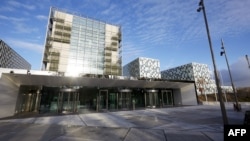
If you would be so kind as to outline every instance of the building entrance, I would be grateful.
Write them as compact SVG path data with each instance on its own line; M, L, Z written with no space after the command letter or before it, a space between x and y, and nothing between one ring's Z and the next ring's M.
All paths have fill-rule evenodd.
M158 90L152 90L154 89L150 90L146 90L145 97L145 106L148 108L156 108L156 107L158 104Z
M40 98L39 90L35 91L36 90L33 90L28 93L26 93L22 94L21 101L22 99L22 101L20 105L21 105L21 111L19 112L32 112L32 111L36 112L38 111L38 107Z
M129 89L121 89L120 91L119 89L118 100L118 108L124 110L128 110L130 108L131 102L131 90Z
M99 102L96 104L98 104L97 108L98 106L98 110L104 111L108 110L108 90L99 90Z
M58 95L57 108L58 106L58 113L73 113L78 111L79 99L79 94L77 89L67 88L63 89L60 89L60 91Z
M163 107L172 106L173 106L173 95L171 90L162 90L159 97L160 97L160 103L161 103Z

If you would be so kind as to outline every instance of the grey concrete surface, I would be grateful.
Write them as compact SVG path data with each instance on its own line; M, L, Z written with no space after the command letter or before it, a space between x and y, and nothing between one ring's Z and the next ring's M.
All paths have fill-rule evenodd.
M42 141L122 141L200 141L223 141L223 122L221 114L221 110L219 105L201 105L197 106L189 106L165 108L128 111L124 111L100 113L78 114L72 115L50 116L37 116L22 118L13 118L0 120L0 140L17 141L37 140ZM242 108L242 111L238 112L233 110L232 105L226 105L226 107L229 124L243 124L244 116L246 110L250 110L250 106L245 104Z

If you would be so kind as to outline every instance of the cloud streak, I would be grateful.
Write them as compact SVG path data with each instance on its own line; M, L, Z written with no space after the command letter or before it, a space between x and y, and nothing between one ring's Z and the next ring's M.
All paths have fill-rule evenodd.
M48 20L48 17L43 15L38 15L35 17L39 20Z
M43 45L35 43L32 43L27 41L23 41L16 39L7 39L7 43L12 47L20 48L23 49L37 52L38 53L42 53L43 51L43 47L44 49Z
M36 7L33 5L25 4L15 1L11 1L13 0L9 1L8 0L8 4L13 7L18 8L24 8L28 10L35 10Z
M237 61L230 65L230 68L233 81L234 85L238 87L250 87L250 68L249 70L248 65L245 57L242 57L237 60ZM223 69L222 71L221 69L221 73L224 85L231 85L230 77L229 74L228 70Z

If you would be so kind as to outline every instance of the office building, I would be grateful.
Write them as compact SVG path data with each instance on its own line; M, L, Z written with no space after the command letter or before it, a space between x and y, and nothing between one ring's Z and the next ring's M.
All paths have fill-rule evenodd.
M15 51L2 40L0 38L0 68L8 68L25 69L30 70L31 68L31 67L30 63L29 63Z
M48 23L43 60L43 64L42 69L48 71L55 71L63 75L69 76L70 75L84 75L88 74L99 75L121 75L121 58L121 27L116 25L111 24L74 13L75 14L57 8L51 7L49 16Z
M159 60L150 58L140 57L132 61L123 67L123 75L126 76L130 76L138 78L143 78L148 79L152 78L156 79L160 79L161 77L160 67L160 63Z
M162 78L168 80L184 80L193 81L195 82L197 94L212 94L217 93L217 89L216 86L215 81L212 77L212 74L207 64L204 64L192 62L192 63L187 64L183 65L173 68L162 71L161 74ZM221 86L223 91L230 92L232 92L232 87L230 86Z
M48 26L42 63L42 71L30 70L28 74L26 69L14 69L0 68L0 118L5 117L33 112L46 113L56 113L61 114L74 113L99 112L123 110L129 110L151 108L188 105L198 105L194 81L171 81L160 79L160 65L158 60L146 58L140 58L135 60L138 68L134 70L138 75L131 74L129 77L121 76L122 71L121 66L121 31L120 27L103 22L67 12L55 8L51 8L48 22ZM140 79L144 78L156 78L154 79Z
M135 78L120 76L109 78L104 78L81 76L82 77L59 76L57 72L47 71L40 71L30 70L30 74L26 74L27 70L13 69L2 69L0 71L0 89L1 93L0 98L0 111L1 113L0 118L27 113L37 112L42 113L57 113L61 114L74 113L82 113L111 111L140 109L147 108L167 107L187 105L197 105L195 86L193 81L183 81L147 80L139 80ZM11 71L15 72L14 74L9 72Z

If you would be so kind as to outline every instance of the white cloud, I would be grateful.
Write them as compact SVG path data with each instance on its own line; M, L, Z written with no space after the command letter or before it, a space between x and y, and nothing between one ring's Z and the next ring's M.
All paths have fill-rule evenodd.
M137 42L145 42L153 44L156 46L159 44L163 44L166 46L185 46L185 41L195 40L199 40L202 38L206 38L206 33L203 15L202 13L197 13L196 9L198 8L198 1L184 1L180 0L172 1L161 0L157 1L149 0L141 0L137 1L133 1L133 5L129 6L124 5L115 9L111 14L114 15L122 13L129 13L128 15L124 14L122 18L124 20L120 23L131 23L127 26L131 26L131 31L134 37L138 37ZM246 29L249 29L250 17L249 12L250 14L250 9L248 8L250 5L250 1L244 0L241 3L237 0L228 1L224 0L217 2L219 1L206 1L205 3L209 27L211 31L213 39L220 39L224 35L234 36L238 34ZM126 4L132 3L132 1L128 1Z
M38 28L33 28L29 25L23 22L27 21L29 20L25 18L9 17L1 15L0 14L0 19L6 20L11 22L12 23L15 30L14 30L11 32L18 33L28 33L37 32L38 30Z
M16 22L18 23L13 23L14 25L15 30L12 32L17 33L31 33L39 31L38 30L38 28L34 28L30 26L27 24L22 23L20 22Z
M44 52L43 51L43 47L44 49L43 45L35 43L32 43L27 41L23 41L16 39L7 39L7 43L12 47L21 48L27 50L34 51L40 53Z
M15 9L11 7L5 6L1 6L0 9L0 11L9 11L7 12L11 11L14 11Z
M28 10L34 10L36 7L34 5L24 4L16 1L10 0L12 1L8 1L8 4L14 7L19 8L24 8Z
M24 18L8 17L3 15L2 15L0 15L0 19L12 21L10 22L20 22L28 20Z
M36 18L40 20L47 20L49 18L47 16L41 15L37 15Z
M116 5L112 4L108 7L108 8L101 13L102 14L106 15L110 15L114 10L116 7Z
M242 57L237 60L237 61L230 65L231 74L233 81L234 85L238 87L249 87L250 85L250 68L248 68L248 66L247 61L245 57ZM228 71L229 70L221 70L221 73L224 85L231 85L230 77Z

